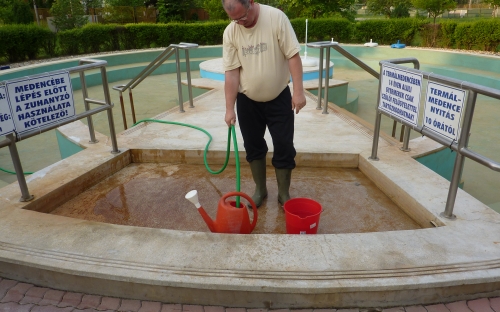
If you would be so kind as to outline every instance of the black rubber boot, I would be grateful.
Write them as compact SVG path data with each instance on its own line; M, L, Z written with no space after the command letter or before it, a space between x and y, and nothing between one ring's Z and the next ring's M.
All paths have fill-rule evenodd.
M290 199L289 188L290 188L291 180L291 175L292 169L281 169L275 168L276 175L278 186L278 202L283 206L286 201Z
M256 186L255 191L252 198L255 203L257 208L261 206L263 201L267 196L266 177L266 157L258 160L254 160L250 162L250 166L254 182Z

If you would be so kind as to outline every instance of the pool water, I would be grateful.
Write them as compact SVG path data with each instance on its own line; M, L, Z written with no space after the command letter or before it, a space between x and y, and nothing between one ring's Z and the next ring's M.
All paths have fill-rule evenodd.
M217 204L222 195L235 190L235 166L228 166L221 174L215 175L209 174L203 165L197 165L166 163L133 163L53 210L52 214L87 220L126 225L177 230L209 232L209 230L196 208L184 198L185 190L194 189L198 191L200 203L212 219L216 218ZM293 182L290 189L291 195L300 194L304 197L313 198L325 206L320 218L318 234L382 232L387 231L421 229L419 225L404 212L368 178L358 168L329 168L297 167L293 173ZM285 210L279 208L276 196L278 192L273 167L269 166L267 170L267 185L269 196L258 210L258 221L253 234L286 234ZM241 191L251 196L254 188L249 166L241 166ZM246 200L241 198L242 203L247 204ZM250 208L249 213L251 217L253 213ZM228 200L236 200L233 196Z

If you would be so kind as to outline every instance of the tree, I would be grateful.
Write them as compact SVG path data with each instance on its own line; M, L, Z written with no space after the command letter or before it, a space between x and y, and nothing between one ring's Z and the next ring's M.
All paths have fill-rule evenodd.
M422 9L428 11L429 17L433 18L434 26L436 23L436 17L442 14L446 11L453 10L456 6L456 2L453 0L412 0L413 6L418 9Z
M136 7L145 7L144 0L106 0L106 12L110 14L103 19L109 23L137 23L137 16Z
M209 20L213 21L218 20L227 20L229 19L225 11L222 6L221 1L222 0L207 0L202 2L202 8L207 12L209 16Z
M19 0L0 0L0 20L5 24L30 24L34 22L34 17L31 11L29 4L23 1Z
M280 1L278 0L261 0L257 2L263 4L268 5L274 7L279 7L280 3Z
M103 0L83 0L82 3L85 9L86 14L90 14L89 10L92 9L98 8L102 8L103 6Z
M420 9L427 10L429 17L433 18L432 32L432 40L430 43L431 47L435 45L438 32L438 25L436 25L436 17L442 14L446 11L454 9L456 6L456 2L453 0L412 0L415 8Z
M330 16L336 13L342 16L354 20L354 9L353 7L355 0L280 0L279 5L287 14L289 18L302 17L317 18Z
M106 3L107 5L114 6L128 6L133 7L144 6L144 0L107 0Z
M411 6L411 0L367 0L367 9L371 12L375 14L381 14L389 18L394 17L406 17L404 11L408 12L408 11ZM408 15L409 17L409 12Z
M500 6L500 0L483 0L483 2L488 4L493 8L492 15L493 17L497 17L497 11Z
M158 0L157 4L158 12L159 10L158 22L167 23L173 21L185 21L185 16L188 10L195 7L195 0L185 0L181 1L177 0Z
M45 8L49 9L51 8L53 3L54 3L54 0L28 0L28 1L30 8L34 8L34 4L36 4L36 7L39 8Z
M406 2L399 2L394 8L391 14L391 18L405 18L410 17L410 12L409 14L410 7L411 9L410 3Z
M144 3L145 6L148 7L155 7L156 9L157 4L157 0L145 0Z
M81 27L88 22L88 18L84 15L85 13L83 5L79 0L56 0L52 7L50 11L53 16L53 22L58 30L66 30Z

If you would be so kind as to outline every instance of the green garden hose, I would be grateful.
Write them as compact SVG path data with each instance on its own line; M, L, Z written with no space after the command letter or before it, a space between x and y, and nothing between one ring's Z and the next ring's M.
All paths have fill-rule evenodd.
M195 129L201 131L207 135L209 139L205 147L204 154L204 163L207 170L209 172L212 174L218 174L224 171L227 166L229 159L230 153L230 149L231 135L233 139L235 157L236 171L236 191L240 193L240 166L238 149L234 125L231 125L228 129L228 139L226 156L224 164L222 168L216 171L213 170L209 167L207 159L207 153L212 140L212 137L209 132L199 127L192 125L178 122L150 119L144 119L135 123L133 126L143 122L153 122L178 125ZM236 207L240 207L240 196L236 196Z
M11 174L16 174L16 172L11 171L0 167L0 171L1 171ZM33 174L33 172L23 172L24 175L29 175Z
M207 170L209 172L212 174L219 174L224 171L227 166L229 160L230 152L230 147L231 137L232 135L234 146L235 157L236 171L236 191L240 193L240 166L238 149L234 125L231 125L228 130L228 136L227 151L225 160L224 164L222 168L216 171L213 170L209 167L207 159L207 153L212 140L212 137L209 132L199 127L183 123L178 122L158 120L152 119L144 119L135 123L133 126L143 122L154 122L167 124L171 124L183 126L195 129L201 131L207 135L210 138L205 147L204 154L204 163ZM16 174L16 173L0 167L0 171L12 174ZM236 207L239 207L240 203L240 196L236 196ZM24 172L25 176L34 173L32 172Z

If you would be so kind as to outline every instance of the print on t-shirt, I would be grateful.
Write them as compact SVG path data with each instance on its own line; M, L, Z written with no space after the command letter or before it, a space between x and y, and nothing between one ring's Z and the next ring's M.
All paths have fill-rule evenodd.
M261 43L256 46L252 45L249 45L247 48L243 47L242 48L242 52L243 56L246 56L248 54L258 54L262 52L267 51L267 44L265 43Z

